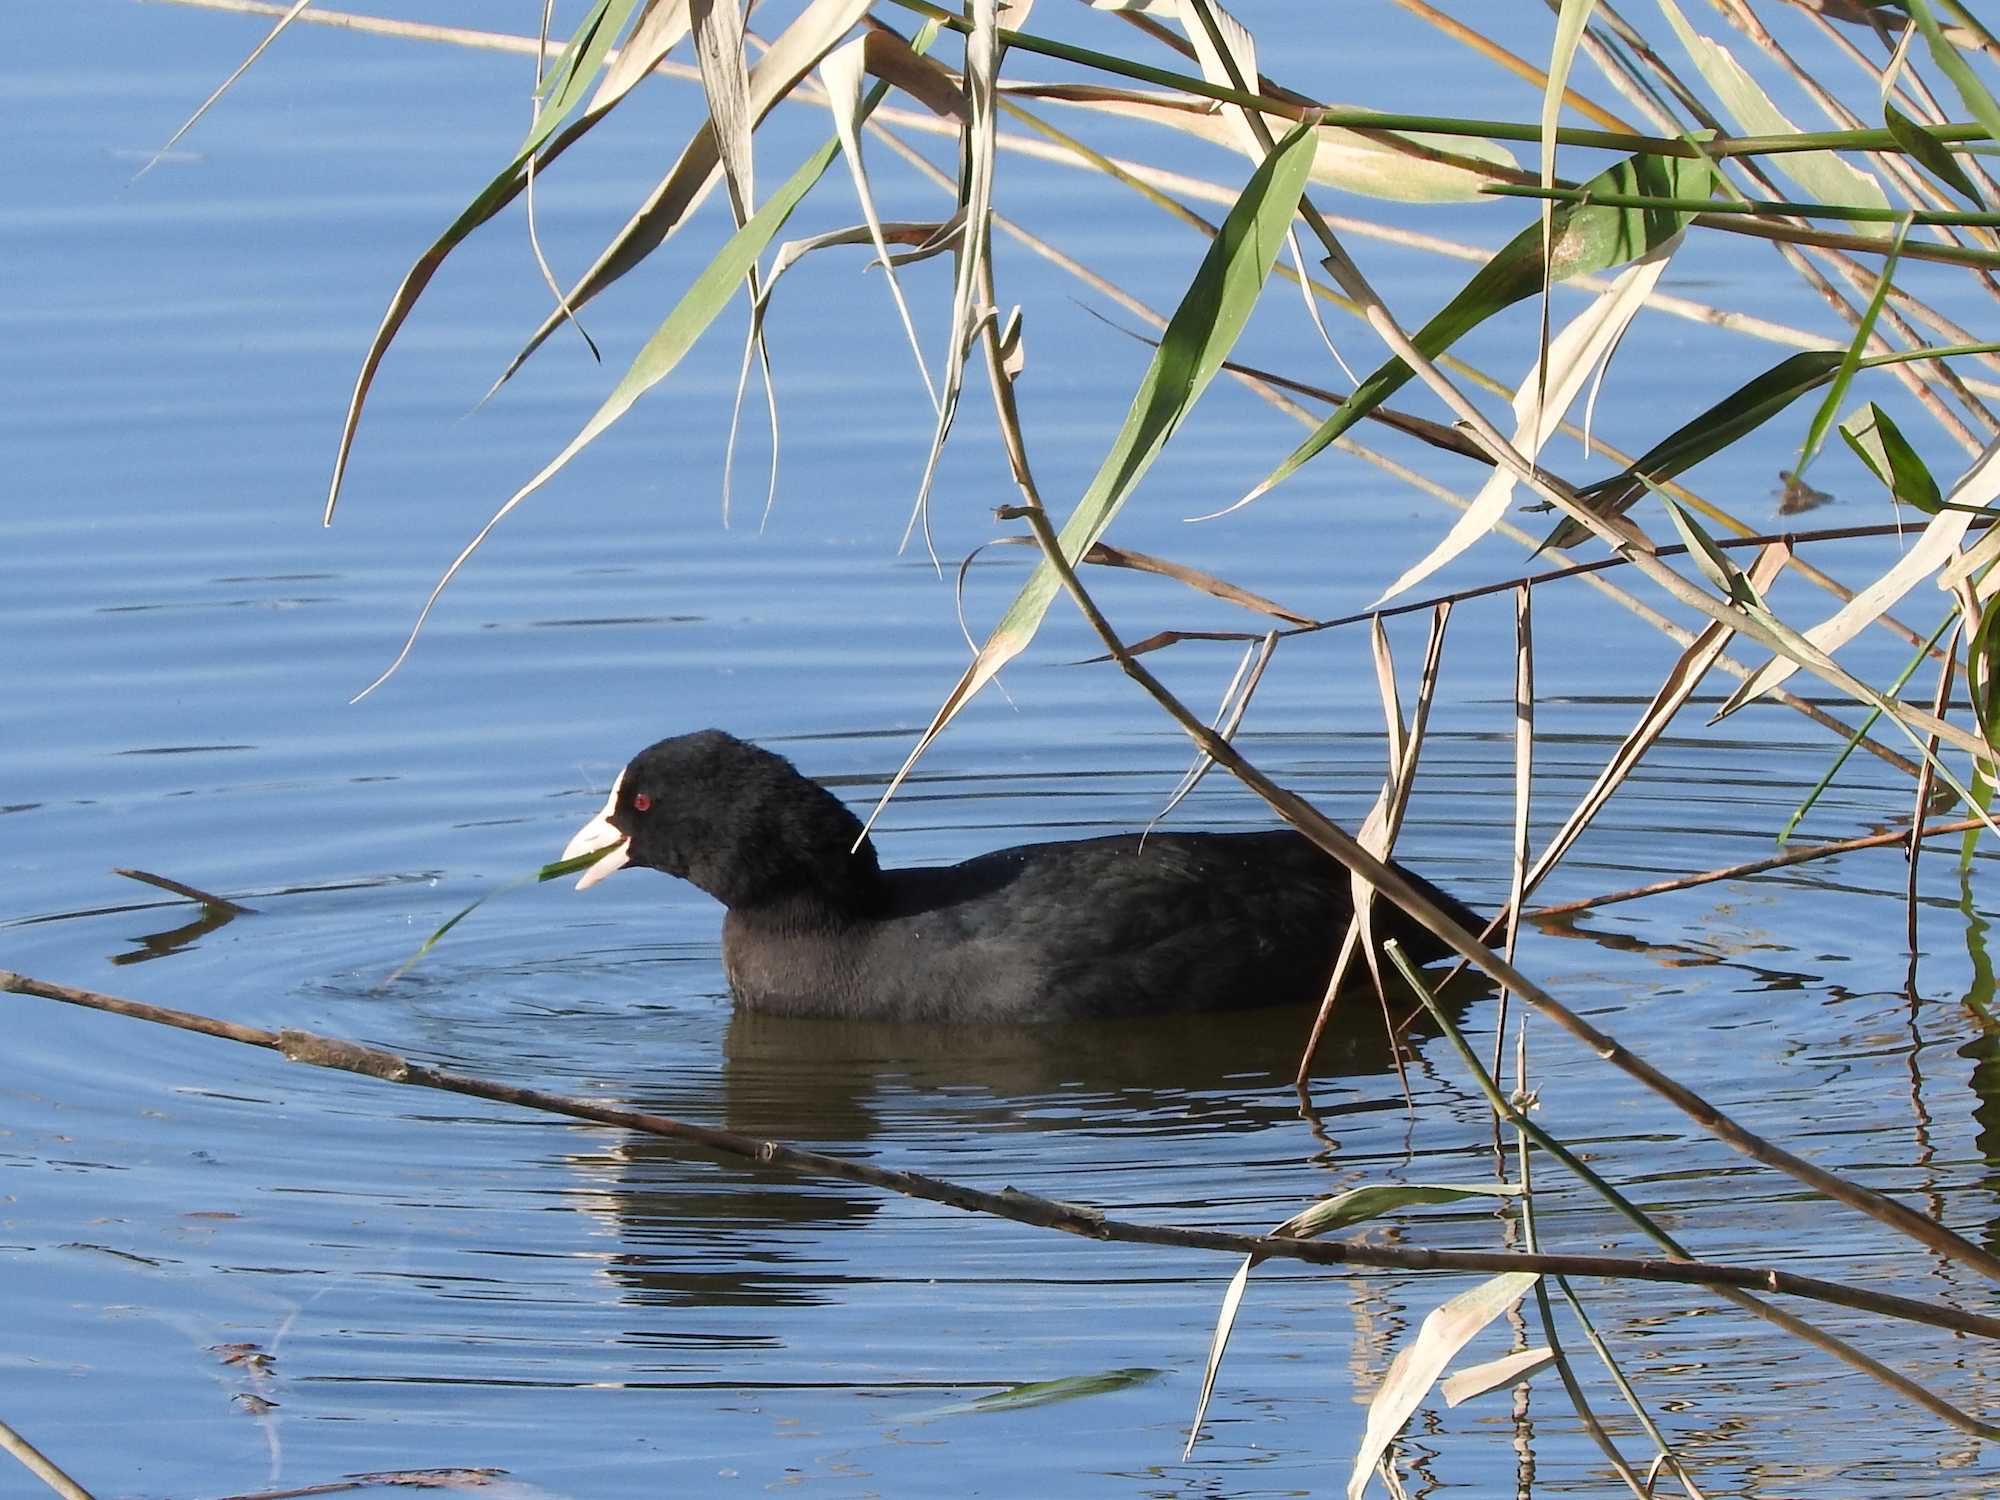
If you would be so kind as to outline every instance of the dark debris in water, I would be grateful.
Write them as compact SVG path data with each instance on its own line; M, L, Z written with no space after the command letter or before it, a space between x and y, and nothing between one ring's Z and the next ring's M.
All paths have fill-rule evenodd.
M374 1487L398 1487L424 1489L471 1489L488 1486L493 1480L508 1476L508 1470L496 1467L418 1469L350 1474L338 1480L287 1489L261 1491L221 1497L221 1500L299 1500L303 1497L343 1493Z
M1831 493L1816 489L1790 470L1779 470L1780 487L1774 492L1779 501L1778 514L1785 516L1798 514L1816 509L1830 502L1835 498Z

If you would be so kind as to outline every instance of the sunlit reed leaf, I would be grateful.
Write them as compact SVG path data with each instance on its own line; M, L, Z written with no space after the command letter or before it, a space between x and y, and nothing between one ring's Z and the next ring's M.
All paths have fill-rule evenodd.
M1063 555L1074 563L1104 531L1223 363L1246 322L1273 264L1303 188L1311 150L1311 130L1302 125L1292 130L1252 175L1209 248L1160 340L1112 447L1059 534ZM922 753L958 712L1004 665L1028 646L1062 583L1044 557L938 711L882 797L880 812Z
M542 80L541 91L543 100L529 131L515 154L523 160L544 144L583 97L635 7L638 0L596 0Z
M1659 6L1702 75L1744 134L1767 136L1804 134L1776 106L1725 46L1695 31L1672 0L1658 0ZM1771 153L1763 159L1792 181L1810 198L1829 205L1855 205L1888 211L1889 201L1876 179L1829 151ZM1887 236L1888 226L1858 225L1856 233Z
M860 38L833 51L820 63L819 74L827 94L827 102L874 248L934 413L941 413L941 403L912 320L888 246L867 173L859 132L862 117L863 87L868 38Z
M1595 0L1561 0L1551 45L1551 58L1542 92L1539 140L1543 186L1553 185L1557 126L1578 45L1595 5Z
M594 111L614 102L661 63L670 49L688 34L691 24L687 0L648 0L625 43L608 65L588 108Z
M1680 232L1690 213L1568 205L1554 213L1554 249L1545 280L1553 282L1619 265L1640 257ZM1540 222L1516 235L1475 274L1449 304L1411 338L1422 354L1434 359L1488 317L1539 291L1545 282ZM1409 380L1413 372L1399 359L1391 359L1376 369L1289 457L1236 504L1243 505L1267 492L1324 449ZM1707 196L1713 171L1705 160L1637 156L1612 166L1586 186L1606 192L1642 192L1677 198Z
M1540 185L1545 189L1555 186L1558 143L1556 133L1577 48L1595 6L1595 0L1559 0L1550 59L1543 81L1538 145ZM1531 403L1524 412L1517 403L1516 416L1529 438L1530 446L1523 448L1517 436L1514 445L1532 465L1537 457L1544 427L1538 415L1543 403L1543 370L1549 362L1550 279L1547 273L1554 242L1554 204L1544 199L1539 209L1540 240L1544 278L1538 294L1540 315L1536 343L1538 354ZM1510 473L1508 464L1495 465L1498 473Z
M753 127L747 66L743 49L745 18L738 0L689 0L704 94L737 225L748 219L755 201L751 132Z
M1507 1388L1529 1379L1555 1363L1557 1355L1545 1345L1510 1354L1501 1358L1457 1371L1440 1382L1438 1388L1447 1405L1453 1407L1492 1391Z
M1385 201L1431 203L1479 201L1488 183L1519 170L1517 160L1506 148L1490 140L1411 131L1380 132L1370 135L1325 125L1318 127L1316 148L1308 179L1315 184ZM1138 120L1224 146L1234 144L1233 126L1201 105L1092 83L1014 86L1002 91L1010 97L1049 100L1097 113ZM1290 129L1294 120L1268 113L1263 118L1274 134Z
M1621 271L1613 283L1549 343L1545 360L1538 360L1513 395L1514 445L1532 460L1563 419L1599 362L1607 359L1657 283L1684 236L1678 231ZM1374 608L1421 582L1477 542L1505 515L1519 480L1510 468L1497 464L1465 511L1426 556L1406 570L1375 600Z
M671 236L706 197L720 175L720 150L713 122L705 117L668 173L567 293L567 305L578 310L641 262ZM868 0L812 0L752 67L749 76L750 114L758 122L831 50L865 10ZM497 378L494 389L506 383L561 324L561 314L552 314L535 330Z
M1896 500L1933 516L1941 509L1943 497L1932 474L1889 415L1873 402L1867 403L1839 425L1840 434L1863 463L1883 482Z
M746 273L838 153L838 139L829 139L770 197L751 220L733 234L684 293L680 301L640 351L614 389L578 433L549 463L499 508L447 568L432 589L401 649L386 670L356 697L365 696L393 674L407 656L442 591L502 519L564 467L579 452L627 412L643 393L668 376L734 295Z
M532 131L527 143L417 259L398 286L363 357L344 417L323 512L322 523L330 526L343 483L358 425L377 370L388 348L433 277L454 249L516 197L528 182L527 164L540 142ZM637 37L613 72L622 76L622 86L615 88L609 76L586 111L536 157L538 167L545 168L616 106L685 31L685 5L662 9L643 42Z
M1449 1299L1426 1316L1414 1340L1399 1350L1370 1406L1366 1427L1346 1489L1347 1500L1360 1500L1383 1454L1456 1353L1491 1321L1511 1308L1540 1278L1532 1273L1509 1271Z
M961 165L959 207L964 227L954 246L956 263L952 307L931 445L901 545L907 546L910 534L920 522L934 567L938 566L928 520L929 497L960 398L967 354L980 320L996 310L978 306L977 294L985 278L985 258L989 251L996 150L996 86L1000 52L996 0L970 0L970 24L965 43L964 87L966 106L961 128Z
M1551 54L1542 89L1539 138L1539 180L1544 189L1554 186L1556 178L1557 127L1578 44L1595 6L1595 0L1560 0L1551 46ZM1548 325L1548 277L1545 272L1552 258L1554 205L1545 200L1540 209L1541 247L1545 280L1538 290L1542 311L1538 345L1546 356ZM1531 414L1527 419L1530 427L1540 427ZM1534 452L1530 449L1525 453L1532 463Z

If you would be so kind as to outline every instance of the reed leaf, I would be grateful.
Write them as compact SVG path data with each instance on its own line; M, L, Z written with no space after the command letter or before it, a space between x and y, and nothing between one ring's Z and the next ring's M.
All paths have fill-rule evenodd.
M1411 337L1421 354L1435 359L1465 334L1499 312L1554 282L1636 260L1678 233L1692 214L1570 205L1554 212L1552 253L1545 266L1540 223L1524 229L1486 263L1444 308ZM1413 373L1401 359L1391 358L1360 383L1350 398L1236 505L1246 504L1267 492L1336 440L1409 380ZM1712 180L1712 167L1704 160L1634 157L1608 168L1588 185L1609 192L1643 191L1669 197L1704 196Z

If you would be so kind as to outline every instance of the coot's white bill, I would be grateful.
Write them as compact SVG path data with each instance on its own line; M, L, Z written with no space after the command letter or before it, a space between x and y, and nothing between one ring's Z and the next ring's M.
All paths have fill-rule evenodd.
M609 852L582 872L575 888L580 891L588 888L626 865L629 860L629 838L614 826L611 819L616 809L624 778L622 770L603 808L570 839L560 858L566 861L611 845Z

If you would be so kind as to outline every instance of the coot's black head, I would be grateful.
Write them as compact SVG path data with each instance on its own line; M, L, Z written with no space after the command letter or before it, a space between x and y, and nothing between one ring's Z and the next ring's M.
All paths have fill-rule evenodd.
M830 791L800 774L785 758L712 728L663 740L638 754L620 774L603 809L569 841L565 860L610 845L613 851L589 867L577 883L580 891L626 865L654 868L685 879L734 909L749 909L805 900L851 914L871 910L880 897L881 877L872 845L860 839L861 823Z

